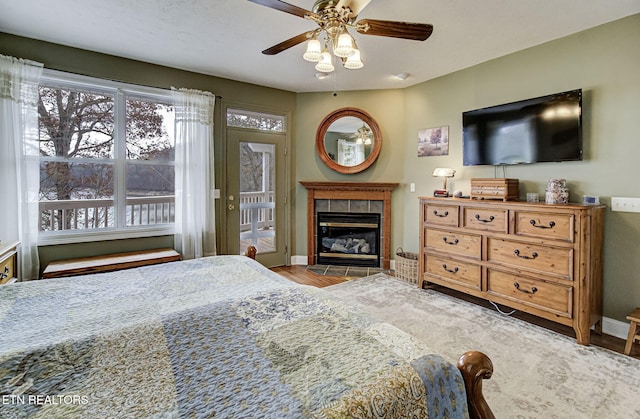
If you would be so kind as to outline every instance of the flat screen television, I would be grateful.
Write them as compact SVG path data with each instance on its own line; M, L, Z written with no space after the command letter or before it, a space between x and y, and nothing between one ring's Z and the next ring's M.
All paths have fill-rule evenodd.
M582 90L579 89L465 112L463 116L463 166L484 165L504 165L583 160L581 120L582 110Z

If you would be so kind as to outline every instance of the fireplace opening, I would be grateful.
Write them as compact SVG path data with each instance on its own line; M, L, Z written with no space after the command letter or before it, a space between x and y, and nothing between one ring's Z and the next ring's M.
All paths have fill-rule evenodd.
M317 212L317 264L375 267L380 267L380 214L370 213L353 213Z

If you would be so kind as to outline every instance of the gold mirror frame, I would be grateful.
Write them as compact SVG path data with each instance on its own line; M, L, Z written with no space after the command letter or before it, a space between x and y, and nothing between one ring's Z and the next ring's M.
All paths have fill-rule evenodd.
M367 169L375 162L379 155L382 145L382 137L380 129L377 123L369 114L362 110L357 108L346 107L333 111L323 119L317 130L315 144L317 153L326 166L335 171L345 174L353 174L361 172ZM328 153L325 146L325 136L331 124L342 117L356 117L368 125L372 132L372 150L362 163L352 166L345 166L340 164L331 158Z

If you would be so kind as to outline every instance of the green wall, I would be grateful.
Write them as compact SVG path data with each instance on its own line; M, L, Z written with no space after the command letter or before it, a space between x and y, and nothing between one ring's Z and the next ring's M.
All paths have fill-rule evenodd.
M374 91L359 91L339 92L335 97L331 92L298 94L296 117L299 122L294 136L296 148L295 168L297 181L316 181L321 180L338 181L379 182L402 182L404 174L403 161L407 144L404 138L404 92L400 90L378 90ZM360 173L348 175L339 173L327 168L317 155L315 148L315 137L317 128L325 117L333 111L345 107L353 107L365 110L379 125L383 140L380 155L372 167ZM292 255L305 256L307 251L306 190L298 183L295 192L294 212L295 216L295 245ZM402 186L392 192L392 239L391 248L402 242L402 219L405 202L402 195Z
M226 105L237 106L258 111L265 110L292 115L289 130L290 137L295 125L295 115L296 94L291 92L161 66L30 39L16 36L0 32L0 54L33 60L43 63L46 68L141 85L163 88L175 87L197 89L211 92L223 98L216 101L216 121L214 147L216 188L222 189L221 195L225 197L223 176L225 165L224 153L225 134L222 121L222 110ZM141 250L168 246L173 247L173 236L164 236L152 238L143 238L40 247L41 271L49 261L64 258L91 256L108 253ZM224 212L219 209L220 200L217 200L217 238L219 252L224 252ZM295 154L295 146L291 152Z
M547 179L566 178L570 187L572 202L580 202L583 194L599 195L602 202L609 205L612 196L639 197L640 115L640 14L522 51L398 91L373 91L341 93L335 99L329 94L299 94L297 113L300 125L295 136L300 155L311 156L313 152L313 130L327 112L342 106L356 106L372 113L383 128L385 141L381 154L381 162L359 176L341 176L325 169L317 158L300 160L296 167L299 180L369 180L402 182L393 196L393 249L401 245L405 251L418 252L418 196L428 195L441 186L441 181L430 176L434 167L452 167L457 171L449 186L450 190L461 190L468 194L472 177L507 177L520 179L521 197L528 192L544 193ZM492 166L462 167L462 112L483 107L569 90L583 88L583 117L585 161L513 166L496 169ZM627 313L640 304L640 214L607 211L605 219L604 316L624 322ZM417 157L417 130L445 125L451 130L449 156ZM306 207L303 201L296 208L298 245L294 254L305 255ZM416 193L409 192L409 183L416 183ZM298 188L298 201L307 196Z
M337 96L327 93L293 93L45 43L0 33L0 53L45 62L45 67L159 87L187 87L211 91L224 97L223 101L280 109L294 114L292 124L293 146L289 153L293 162L291 191L293 215L290 221L294 234L291 255L306 256L306 190L296 182L303 180L366 181L400 182L393 194L392 249L402 246L406 251L418 251L418 196L431 194L442 183L430 176L434 167L452 167L458 171L449 188L469 192L469 180L473 177L511 177L521 179L521 192L543 192L548 178L567 178L573 201L580 201L582 194L600 195L602 203L609 204L612 196L639 196L637 182L640 172L637 159L640 154L638 101L640 97L640 14L500 58L405 89L339 92ZM584 95L583 123L584 127L585 161L508 167L504 170L486 166L462 167L461 115L463 111L582 87ZM340 107L357 107L371 113L382 129L383 145L379 160L369 169L356 175L343 175L327 169L315 154L315 131L322 119L330 112ZM606 211L605 235L604 316L622 321L630 310L640 303L640 214ZM417 130L446 125L450 128L449 156L417 157ZM121 245L114 241L107 244L58 248L54 254L94 252ZM222 133L216 133L216 167L221 166L219 148L223 140ZM161 237L157 242L144 239L137 243L141 248L167 240ZM416 183L416 192L409 192L409 183Z
M405 141L414 144L416 131L421 128L444 125L450 126L450 153L443 157L417 157L412 147L406 146L403 182L416 182L418 192L406 196L404 220L418 220L417 196L430 194L438 182L424 177L436 166L452 167L458 170L450 188L469 192L470 179L475 177L507 177L520 179L521 197L527 192L544 193L547 179L565 178L569 184L572 202L580 202L583 194L599 195L603 203L609 205L612 196L640 197L638 185L640 146L638 134L640 126L640 14L516 53L406 89L405 94ZM461 115L464 111L567 90L583 88L583 116L585 155L584 161L515 166L496 171L490 166L462 167ZM605 218L604 316L623 321L631 310L640 305L640 214L607 211ZM404 249L417 250L418 237L415 223L407 222L404 226Z

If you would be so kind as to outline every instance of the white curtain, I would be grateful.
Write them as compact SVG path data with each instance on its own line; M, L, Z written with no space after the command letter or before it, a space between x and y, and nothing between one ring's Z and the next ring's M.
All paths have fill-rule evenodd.
M39 261L37 245L39 214L39 139L37 106L38 102L38 87L43 67L41 63L0 55L0 180L2 187L2 204L0 204L0 240L4 242L19 240L21 244L19 248L19 265L18 273L21 280L38 278L39 270Z
M216 254L214 201L213 190L214 185L213 162L213 137L215 96L211 93L192 90L172 88L175 111L175 227L174 245L177 251L181 253L184 259L192 259Z

